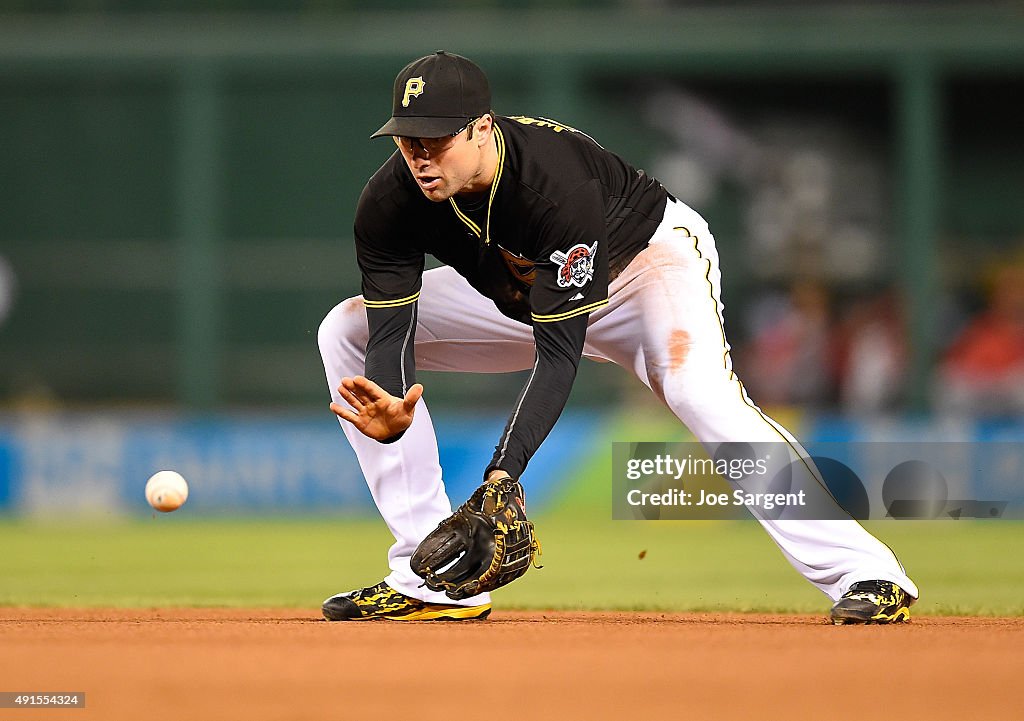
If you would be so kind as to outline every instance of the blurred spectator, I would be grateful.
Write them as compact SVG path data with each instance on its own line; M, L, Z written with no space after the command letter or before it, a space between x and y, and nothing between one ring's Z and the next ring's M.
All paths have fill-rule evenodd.
M832 378L829 361L829 303L825 288L813 281L800 281L794 284L785 298L763 299L755 325L754 336L744 355L743 377L754 401L760 405L792 404L817 406L827 402L831 394Z
M998 269L993 279L987 309L971 321L949 349L939 371L940 384L935 390L936 406L940 411L980 416L1024 415L1024 262Z
M874 414L893 409L901 399L908 354L903 309L898 293L891 288L879 293L854 301L837 328L833 348L840 404L844 411L854 414Z

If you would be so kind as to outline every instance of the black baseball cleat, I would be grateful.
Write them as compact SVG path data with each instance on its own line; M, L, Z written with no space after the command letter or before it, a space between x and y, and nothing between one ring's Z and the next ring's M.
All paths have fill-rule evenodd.
M393 589L382 581L374 586L334 595L323 602L322 611L325 619L329 621L360 621L382 619L400 621L424 621L437 620L458 621L486 619L491 611L491 604L472 606L432 603L409 597Z
M831 620L835 625L850 624L880 624L901 623L910 619L909 607L917 600L896 584L888 581L873 580L857 582L834 604L831 610Z

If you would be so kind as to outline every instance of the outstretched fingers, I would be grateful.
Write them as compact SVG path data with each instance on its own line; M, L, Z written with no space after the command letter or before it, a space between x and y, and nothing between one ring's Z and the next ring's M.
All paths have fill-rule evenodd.
M330 406L331 411L344 420L357 425L360 418L358 414L338 403L332 402Z
M354 408L358 410L362 410L364 406L363 401L346 385L346 381L352 381L348 378L344 378L341 384L338 388L339 393L345 401Z
M367 436L380 440L391 438L408 428L412 422L415 406L422 396L424 387L420 384L414 384L406 393L404 397L395 397L371 380L363 376L343 377L338 389L339 394L343 402L331 402L330 409L339 417L351 423Z
M374 403L390 396L391 395L375 382L361 375L354 377L350 386L346 386L366 404Z

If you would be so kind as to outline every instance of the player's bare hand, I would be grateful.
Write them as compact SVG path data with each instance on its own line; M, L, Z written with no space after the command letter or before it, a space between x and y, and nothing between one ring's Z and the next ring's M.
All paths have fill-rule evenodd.
M331 410L341 418L351 423L363 434L378 441L386 440L407 429L412 422L416 404L423 394L423 386L417 383L412 386L403 398L392 395L372 381L362 376L343 378L338 390L342 397L350 407L334 402L330 406Z

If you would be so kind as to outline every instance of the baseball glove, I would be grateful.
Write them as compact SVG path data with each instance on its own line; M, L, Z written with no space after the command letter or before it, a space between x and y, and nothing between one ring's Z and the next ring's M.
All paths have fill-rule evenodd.
M518 482L506 477L481 485L471 497L422 541L411 558L411 567L429 589L444 592L452 600L460 600L504 586L525 574L541 548L534 534L533 523L526 517L523 488Z

